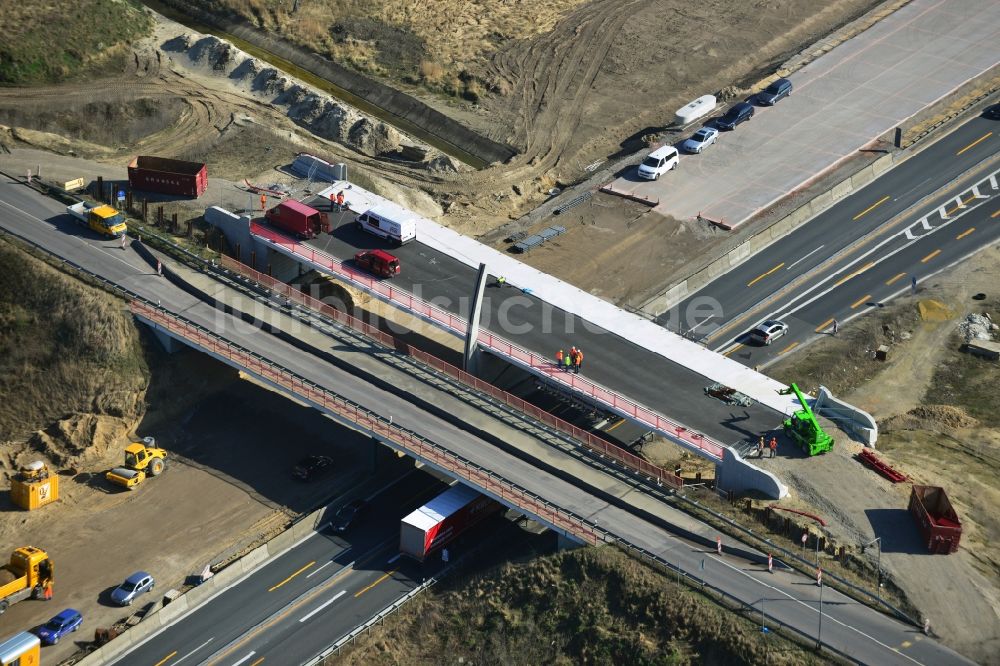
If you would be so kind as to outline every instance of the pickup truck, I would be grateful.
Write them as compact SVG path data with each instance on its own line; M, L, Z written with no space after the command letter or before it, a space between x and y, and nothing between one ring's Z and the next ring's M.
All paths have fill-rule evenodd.
M127 228L123 215L111 206L104 204L96 204L82 201L67 207L67 212L77 220L80 224L106 237L119 238L127 232Z

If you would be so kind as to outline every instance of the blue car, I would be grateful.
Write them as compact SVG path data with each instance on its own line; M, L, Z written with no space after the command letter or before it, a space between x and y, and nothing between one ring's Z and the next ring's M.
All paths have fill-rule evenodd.
M82 623L82 616L80 612L72 608L64 610L52 618L46 623L40 627L35 632L44 644L51 645L56 645L64 635L77 631Z

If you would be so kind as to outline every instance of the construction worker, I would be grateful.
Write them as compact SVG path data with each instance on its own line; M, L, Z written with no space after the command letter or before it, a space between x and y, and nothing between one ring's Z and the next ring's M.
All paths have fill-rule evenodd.
M498 276L496 280L496 286L501 287L505 286L506 282L506 278L503 276Z
M556 365L560 370L563 365L563 357L564 355L563 350L559 349L555 356L556 361Z
M582 366L583 358L583 354L582 349L577 349L576 354L576 358L574 362L575 371L578 375Z
M571 369L572 365L572 361L571 357L568 353L564 358L564 370L568 373Z
M757 446L758 459L763 457L763 453L765 449L765 439L763 435L759 439Z
M839 321L835 318L833 321L833 335L837 337L839 330Z
M777 446L777 442L776 437L772 437L769 444L770 452L770 457L773 458L775 457Z
M342 190L337 193L336 199L338 208L342 212L345 208L345 198Z
M571 365L575 366L576 362L577 350L575 346L572 346L569 352L570 362L571 360Z

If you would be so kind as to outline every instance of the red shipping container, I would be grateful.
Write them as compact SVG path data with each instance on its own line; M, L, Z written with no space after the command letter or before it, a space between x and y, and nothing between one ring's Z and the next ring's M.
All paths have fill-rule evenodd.
M316 237L322 232L329 232L330 227L327 215L293 199L287 199L265 212L265 217L270 224L282 230L304 239L310 239Z
M149 156L138 156L128 166L129 185L132 190L138 190L195 197L196 198L207 190L207 165L200 163Z
M500 510L503 506L494 500L465 485L457 484L401 520L400 549L402 553L423 561L430 553L446 544L477 523Z
M936 554L948 554L957 551L962 531L961 522L942 487L913 485L908 509L915 519L929 551Z

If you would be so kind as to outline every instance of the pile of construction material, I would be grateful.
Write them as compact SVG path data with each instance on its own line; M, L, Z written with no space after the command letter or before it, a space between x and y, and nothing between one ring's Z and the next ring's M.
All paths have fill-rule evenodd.
M993 334L1000 329L997 324L993 323L992 319L988 313L978 314L973 313L967 315L959 324L959 331L967 345L975 340L988 341L993 340Z

